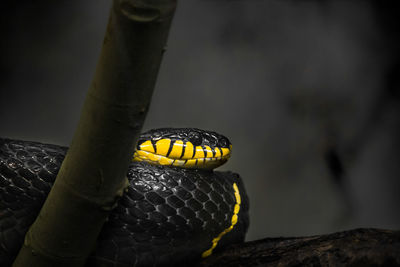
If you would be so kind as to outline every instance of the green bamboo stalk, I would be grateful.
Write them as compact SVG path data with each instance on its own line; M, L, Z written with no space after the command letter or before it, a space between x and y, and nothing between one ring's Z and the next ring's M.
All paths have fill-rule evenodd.
M12 266L83 266L88 256L94 248L96 239L108 215L127 186L126 172L139 134L148 109L176 4L176 0L114 0L112 7L100 57L92 84L87 94L78 125L70 147L53 187L38 217L26 235L24 244Z

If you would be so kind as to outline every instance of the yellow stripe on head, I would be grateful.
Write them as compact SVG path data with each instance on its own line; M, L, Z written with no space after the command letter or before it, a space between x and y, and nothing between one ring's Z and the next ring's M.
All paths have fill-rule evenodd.
M206 154L206 158L212 158L214 153L213 154L213 150L209 146L205 145L204 148L204 150Z
M200 146L196 146L196 147L195 155L193 157L194 159L198 159L206 157L205 156L205 154L203 148Z
M201 158L197 159L197 164L196 165L197 167L201 167L204 163L204 158Z
M149 153L147 157L148 159L154 163L154 162L158 162L161 158L162 156L156 154L150 153Z
M178 140L174 142L171 152L168 155L169 158L178 159L181 157L183 149L183 141L179 140Z
M161 139L156 142L156 153L157 155L166 156L168 152L170 147L171 141L170 139Z
M187 167L196 167L197 160L195 159L190 159L188 160L187 160L184 166Z
M202 131L197 129L176 129L164 128L150 131L147 133L142 134L133 159L135 161L144 161L155 164L177 166L188 168L212 169L221 165L227 161L230 156L231 150L231 145L228 139L213 132Z
M213 150L215 150L215 158L221 157L222 155L220 148L217 147Z
M222 152L222 156L224 157L230 154L230 149L228 148L221 148Z
M161 157L159 161L157 162L161 165L172 165L174 161L175 160L165 157Z
M154 153L155 153L154 147L151 141L149 140L146 141L141 144L140 145L140 150L149 152Z
M192 143L191 142L187 142L185 143L185 147L184 156L183 154L182 159L192 159L194 150L194 147Z
M176 166L184 166L186 161L185 160L181 160L178 159L174 160L173 165Z

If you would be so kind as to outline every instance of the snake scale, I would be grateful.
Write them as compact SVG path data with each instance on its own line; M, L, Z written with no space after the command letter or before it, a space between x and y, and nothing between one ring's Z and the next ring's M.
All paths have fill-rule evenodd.
M243 242L249 223L248 208L248 200L241 177L237 173L213 171L212 169L224 163L230 157L231 145L227 138L214 132L190 128L163 128L149 131L141 135L127 174L130 185L110 215L101 232L93 252L88 261L86 266L156 266L187 265L209 255L228 244ZM49 144L0 138L0 266L10 266L22 245L26 231L35 219L49 192L68 148Z

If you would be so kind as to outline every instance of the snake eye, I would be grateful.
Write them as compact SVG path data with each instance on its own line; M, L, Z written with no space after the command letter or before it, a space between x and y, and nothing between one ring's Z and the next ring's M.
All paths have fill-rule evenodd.
M221 138L218 142L218 146L221 147L228 147L228 142L225 138Z
M189 141L195 146L198 146L202 144L202 138L199 133L194 132L190 132L188 136Z

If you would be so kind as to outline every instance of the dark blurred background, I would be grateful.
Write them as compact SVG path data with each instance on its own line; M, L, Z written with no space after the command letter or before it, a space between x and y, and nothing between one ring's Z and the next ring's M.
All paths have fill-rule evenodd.
M171 31L168 44L144 130L159 127L195 127L217 131L229 137L233 144L233 158L222 168L239 172L245 181L251 204L251 225L248 236L249 240L263 237L319 234L357 227L400 228L400 162L399 31L398 26L399 10L387 1L366 1L216 0L180 0ZM93 76L107 21L111 0L55 1L1 1L0 110L0 136L14 138L69 145L78 119L85 94Z

